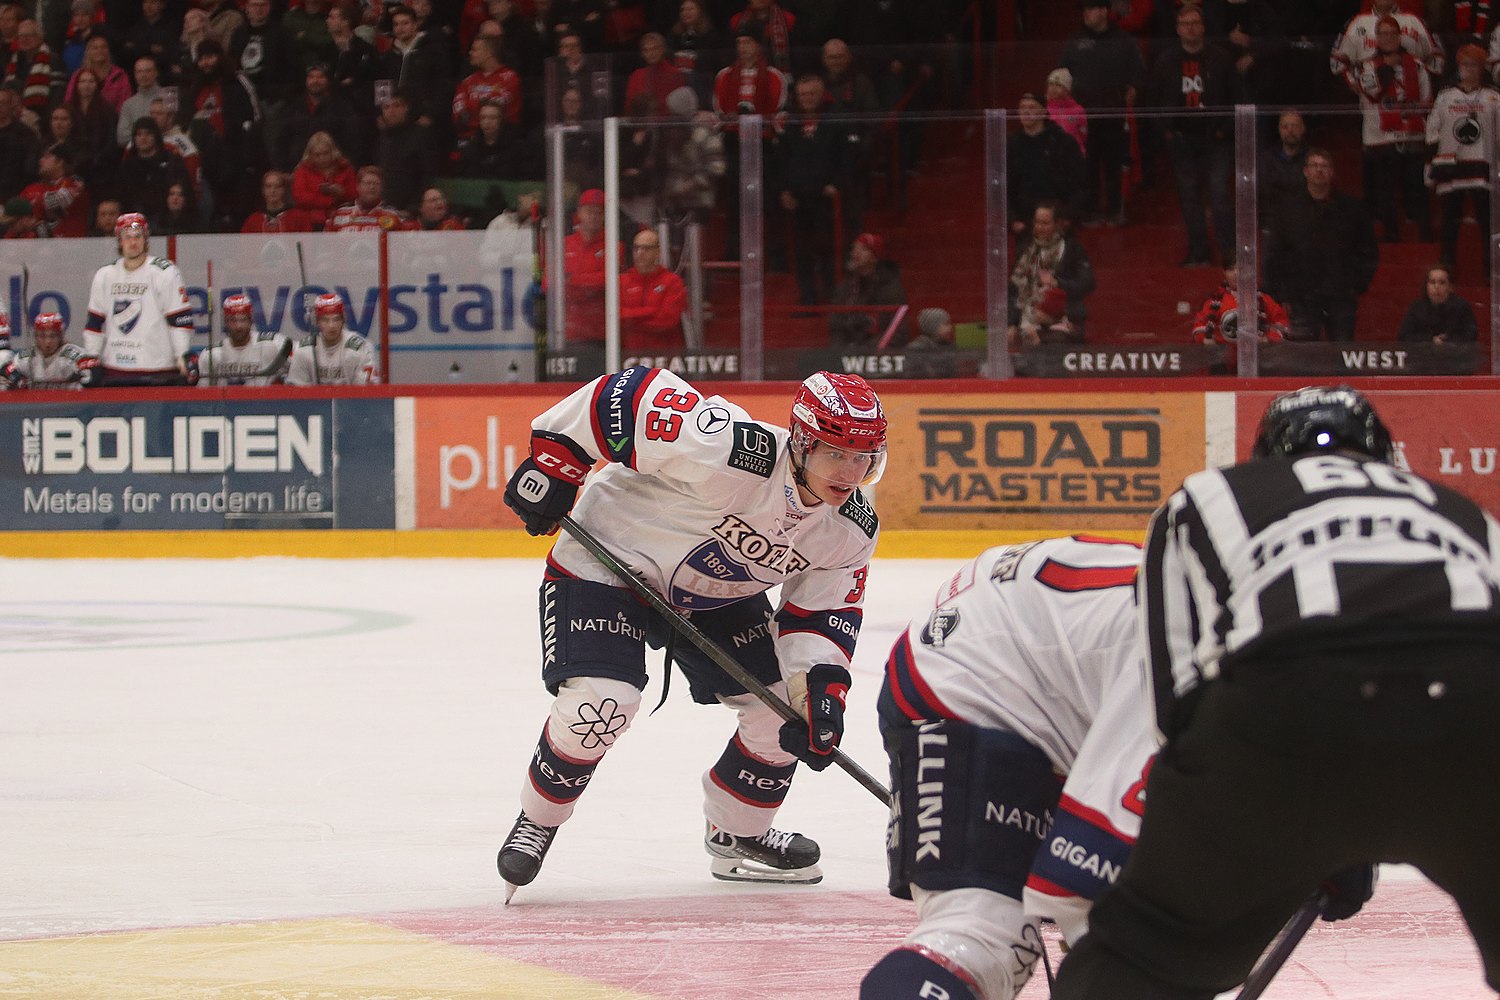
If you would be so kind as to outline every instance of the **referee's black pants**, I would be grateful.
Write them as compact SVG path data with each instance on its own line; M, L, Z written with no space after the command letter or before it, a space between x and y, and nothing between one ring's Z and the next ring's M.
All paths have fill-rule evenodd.
M1494 648L1454 644L1241 664L1233 677L1208 684L1189 724L1162 752L1149 777L1141 834L1116 886L1100 898L1090 917L1090 931L1061 965L1054 1000L1087 998L1205 1000L1240 984L1271 939L1328 875L1365 861L1412 863L1455 899L1481 952L1487 983L1500 990L1500 870L1495 847L1500 820L1500 658Z

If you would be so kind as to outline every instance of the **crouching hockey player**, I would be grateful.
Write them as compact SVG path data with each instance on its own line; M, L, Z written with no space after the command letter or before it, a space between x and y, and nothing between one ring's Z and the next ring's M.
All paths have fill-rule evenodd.
M1027 982L1043 952L1038 920L1054 919L1069 942L1083 936L1091 901L1113 881L1139 829L1143 775L1156 749L1132 589L1141 551L1131 543L1081 536L990 549L962 569L941 589L928 619L914 622L893 647L879 703L880 723L891 764L894 806L887 838L891 893L917 902L918 924L900 946L873 967L861 984L861 1000L1012 1000Z
M596 379L533 420L531 454L510 480L504 498L534 535L552 534L569 511L625 565L782 699L789 681L806 684L809 708L803 721L786 722L695 648L673 642L668 625L575 540L564 534L551 551L540 592L544 684L555 697L521 790L521 813L498 855L498 867L511 892L535 879L559 826L567 820L605 753L630 728L647 682L644 648L667 646L699 703L724 705L738 714L737 728L716 763L702 777L712 875L725 880L813 883L821 879L819 846L810 838L771 827L800 758L820 770L828 764L843 732L843 706L879 524L860 487L880 479L886 460L886 421L876 393L859 376L819 373L801 384L792 406L790 430L753 420L736 404L702 393L669 371L639 367ZM774 609L764 592L780 584L780 605ZM592 465L607 463L584 484Z

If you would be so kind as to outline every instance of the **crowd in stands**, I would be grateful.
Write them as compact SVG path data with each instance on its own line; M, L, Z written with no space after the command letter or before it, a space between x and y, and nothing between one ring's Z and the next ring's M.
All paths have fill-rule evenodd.
M767 266L795 273L799 305L827 311L830 343L854 347L899 346L916 334L912 323L848 308L907 303L897 264L865 224L872 176L888 173L896 187L922 167L923 112L960 105L975 11L958 0L154 0L33 0L0 3L0 226L10 238L107 234L96 214L141 211L159 233L480 227L506 205L455 215L436 178L540 182L547 122L588 124L612 113L675 125L626 129L620 145L622 209L631 229L705 221L738 190L741 113L765 115ZM1081 0L1076 33L1054 47L1056 65L1018 100L1008 156L1009 212L1016 244L1010 336L1014 348L1086 338L1087 298L1096 282L1079 234L1088 227L1120 227L1131 219L1131 176L1176 184L1187 267L1234 261L1233 126L1225 111L1241 101L1306 108L1359 103L1361 199L1338 190L1329 135L1311 143L1304 115L1289 109L1265 136L1259 171L1265 291L1289 310L1288 338L1347 339L1384 241L1430 241L1447 277L1458 276L1460 220L1472 214L1487 231L1495 68L1500 52L1494 0L1244 0ZM604 187L601 132L580 127L563 140L570 197ZM724 211L713 256L738 257L738 212ZM1023 21L1041 0L1018 3ZM883 125L896 141L874 142Z
M356 172L378 167L383 184L381 212L356 211L360 219L413 224L424 192L436 177L537 181L544 175L542 127L547 120L596 120L607 114L696 117L754 106L773 115L783 110L796 52L828 42L841 24L862 44L912 44L954 39L959 13L899 0L875 0L869 18L853 3L800 17L770 1L642 0L410 0L29 0L0 4L0 140L0 202L43 179L42 151L53 151L86 206L111 199L177 231L237 231L255 218L258 231L333 227L336 210L356 202ZM671 154L653 139L638 151L650 174L649 194L692 212L707 208L685 171L702 163L695 150L672 178ZM861 113L880 109L873 82L850 76L839 91L818 98L831 107L846 99ZM49 202L10 235L74 235ZM736 35L755 48L752 76L720 72L733 62ZM906 93L898 78L931 69L896 62L878 75L890 94ZM290 191L289 215L262 202L273 172ZM186 178L186 203L168 218L168 190ZM544 63L558 56L551 108ZM596 177L583 176L578 190L599 186ZM600 170L597 156L578 171Z
M1081 0L1078 31L1062 46L1058 70L1017 102L1008 170L1011 223L1022 244L1012 282L1012 343L1023 348L1047 337L1080 337L1078 292L1064 290L1073 322L1038 326L1038 308L1053 286L1036 279L1028 220L1038 205L1055 206L1064 234L1075 227L1120 227L1129 221L1132 165L1149 184L1164 167L1176 188L1184 247L1182 267L1235 266L1234 106L1245 102L1286 108L1278 119L1264 116L1257 174L1262 255L1263 337L1301 341L1354 339L1358 304L1377 272L1381 243L1433 243L1434 272L1449 281L1459 274L1458 236L1464 219L1475 221L1484 272L1470 271L1469 281L1486 282L1489 265L1489 174L1495 157L1494 112L1500 96L1492 87L1500 52L1495 3L1382 0L1344 3L1301 0ZM1360 110L1357 140L1361 198L1340 190L1333 147L1353 146L1349 117L1324 116L1318 143L1308 141L1311 111L1352 103ZM1228 342L1221 326L1200 320L1194 333L1202 342ZM1206 300L1200 318L1214 311L1227 290L1223 285ZM1474 339L1459 333L1436 344Z

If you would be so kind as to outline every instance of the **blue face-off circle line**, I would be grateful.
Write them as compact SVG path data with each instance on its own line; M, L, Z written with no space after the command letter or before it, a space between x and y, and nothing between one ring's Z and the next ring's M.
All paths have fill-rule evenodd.
M189 646L244 644L293 641L372 633L412 624L412 617L392 613L333 606L288 604L255 604L232 602L146 601L69 601L69 609L92 607L136 607L177 608L191 613L210 608L227 608L268 611L290 611L344 616L349 619L343 624L309 632L227 638L207 636L176 641L134 642L107 644L52 646L26 646L0 645L0 654L104 652L129 649L153 649ZM66 616L55 616L47 620L77 625L91 621L87 615L70 614ZM27 617L24 612L27 603L11 606L9 617L13 623ZM194 620L204 620L200 615Z

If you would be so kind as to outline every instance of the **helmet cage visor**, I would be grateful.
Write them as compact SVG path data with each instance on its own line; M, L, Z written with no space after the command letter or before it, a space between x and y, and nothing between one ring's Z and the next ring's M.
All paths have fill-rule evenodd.
M804 425L800 423L792 429L790 444L791 458L804 478L815 477L839 488L853 488L872 485L882 477L887 463L887 448L884 440L868 448L853 448L819 439Z

